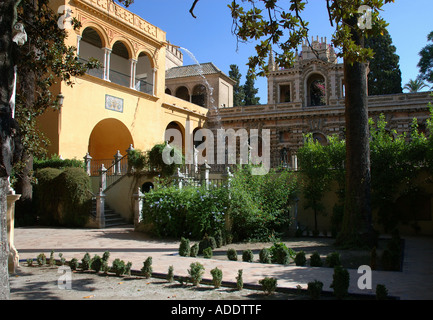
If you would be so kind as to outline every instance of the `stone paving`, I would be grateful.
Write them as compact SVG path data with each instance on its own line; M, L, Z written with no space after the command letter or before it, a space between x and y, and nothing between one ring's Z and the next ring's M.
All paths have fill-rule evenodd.
M245 284L257 285L258 281L266 276L278 278L278 288L295 288L299 285L305 289L309 281L319 280L323 282L325 291L332 291L329 287L332 281L333 269L329 268L322 268L287 266L271 264L249 263L238 261L184 257L178 255L179 241L154 240L141 233L137 232L131 227L100 229L25 228L15 228L15 244L21 261L31 258L35 258L39 253L44 252L48 258L51 251L63 254L67 261L75 257L80 261L86 251L92 255L97 254L101 255L106 251L110 252L110 262L116 258L132 262L134 270L140 270L145 259L151 255L153 262L153 272L158 273L167 273L168 267L172 265L177 276L188 276L187 270L192 262L199 261L205 266L204 278L211 279L210 270L216 267L222 269L224 275L223 280L235 282L238 270L243 268L243 279ZM373 290L359 290L358 285L358 280L361 275L355 269L349 269L351 282L348 292L364 294L374 294L376 285L381 284L386 285L390 295L405 300L433 300L433 237L405 237L405 258L402 272L395 272L373 271ZM245 249L253 248L251 244L247 244Z

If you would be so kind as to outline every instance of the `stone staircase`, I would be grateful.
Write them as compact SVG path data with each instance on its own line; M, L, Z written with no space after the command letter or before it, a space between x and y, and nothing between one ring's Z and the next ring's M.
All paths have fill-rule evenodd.
M105 228L115 227L124 225L128 225L128 224L122 216L114 210L109 207L105 202L104 212L105 218ZM92 209L91 214L95 219L96 217L96 199L92 199Z

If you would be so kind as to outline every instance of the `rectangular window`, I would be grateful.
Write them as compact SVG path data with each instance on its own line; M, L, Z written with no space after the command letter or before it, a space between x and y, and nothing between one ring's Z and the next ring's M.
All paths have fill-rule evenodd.
M288 83L287 85L280 85L279 88L279 103L284 103L291 102L291 87Z

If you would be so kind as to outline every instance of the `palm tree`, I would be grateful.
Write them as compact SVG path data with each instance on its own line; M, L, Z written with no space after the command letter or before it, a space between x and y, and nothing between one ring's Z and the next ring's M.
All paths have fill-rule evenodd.
M418 92L427 87L427 86L421 79L417 78L416 80L409 80L409 81L404 87L404 89L408 90L410 93L414 93Z

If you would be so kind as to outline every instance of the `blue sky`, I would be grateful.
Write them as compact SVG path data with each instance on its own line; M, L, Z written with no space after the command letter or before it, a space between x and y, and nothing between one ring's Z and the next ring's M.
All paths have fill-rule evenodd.
M195 10L196 20L188 13L193 0L137 0L129 9L167 33L167 38L171 43L185 48L192 52L200 63L212 62L224 72L228 74L230 65L235 64L239 66L242 75L245 76L247 72L246 64L249 56L254 55L254 49L255 43L237 43L235 36L231 34L232 22L229 9L226 5L232 2L228 0L200 0ZM400 59L400 67L402 71L402 86L411 79L415 79L419 72L417 65L419 58L418 52L427 44L427 36L433 29L432 15L433 9L433 0L396 0L394 4L385 5L382 15L389 24L388 28ZM310 36L326 37L330 40L334 29L330 26L324 0L309 0L302 18L309 22ZM258 78L255 86L259 89L260 103L267 103L267 82L265 78ZM185 55L184 65L195 63ZM241 82L245 81L244 76Z

